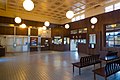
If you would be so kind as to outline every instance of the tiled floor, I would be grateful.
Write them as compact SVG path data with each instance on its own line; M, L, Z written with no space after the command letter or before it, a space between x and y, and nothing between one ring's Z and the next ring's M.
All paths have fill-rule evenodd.
M92 73L93 66L89 66L89 67L82 68L82 74L80 75L78 75L78 70L79 69L75 68L75 72L73 75L72 71L72 67L71 63L79 60L78 54L75 52L60 52L49 51L45 52L38 52L26 53L22 53L11 55L7 55L7 57L4 57L0 58L0 80L93 80L93 71ZM109 77L109 80L120 80L120 76L119 78L120 73L118 73ZM97 75L97 80L103 80L105 79ZM86 56L83 54L79 55L82 56ZM100 66L98 65L97 65L96 68Z

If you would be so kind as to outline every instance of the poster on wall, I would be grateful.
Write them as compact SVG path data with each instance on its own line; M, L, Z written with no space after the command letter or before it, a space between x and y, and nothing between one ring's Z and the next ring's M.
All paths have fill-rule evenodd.
M95 49L93 48L95 48L96 40L96 34L89 34L89 48Z
M38 38L36 37L31 37L30 40L30 45L33 46L37 46L38 42Z
M96 44L96 34L89 34L89 44Z

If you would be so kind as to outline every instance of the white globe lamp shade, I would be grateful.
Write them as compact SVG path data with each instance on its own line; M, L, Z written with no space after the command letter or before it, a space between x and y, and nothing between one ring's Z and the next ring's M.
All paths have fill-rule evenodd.
M95 26L93 25L91 27L93 30Z
M44 25L47 26L49 26L51 24L47 21L45 21Z
M20 17L15 17L14 21L17 23L21 23L21 21L22 21Z
M98 20L96 17L92 17L90 21L92 24L96 24Z
M21 24L20 27L22 28L26 28L26 24Z
M46 30L47 29L46 26L43 26L43 30Z
M34 8L34 3L30 0L25 0L23 3L23 5L24 9L28 11L32 11Z
M67 29L71 26L69 24L65 24L65 28Z
M72 11L67 11L66 16L68 19L72 19L74 15L74 12Z

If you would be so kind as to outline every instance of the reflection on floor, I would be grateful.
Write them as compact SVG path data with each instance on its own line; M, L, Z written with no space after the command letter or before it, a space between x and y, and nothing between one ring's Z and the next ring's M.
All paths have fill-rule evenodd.
M79 57L77 53L75 52L60 52L49 51L45 52L40 52L24 53L14 54L14 56L10 55L12 56L8 55L9 56L5 57L0 58L0 80L93 80L93 71L92 73L93 66L89 66L89 67L82 68L82 74L80 75L78 75L78 70L79 69L75 68L75 72L73 75L72 71L72 67L71 63L74 62L79 61ZM109 77L109 80L120 80L120 74L118 71L118 73ZM105 79L97 75L97 80L103 80ZM79 55L82 56L86 56L83 54ZM100 66L98 65L97 65L96 68Z

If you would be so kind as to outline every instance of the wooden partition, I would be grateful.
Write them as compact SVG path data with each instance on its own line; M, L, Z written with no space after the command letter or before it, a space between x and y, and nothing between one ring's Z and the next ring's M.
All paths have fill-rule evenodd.
M57 26L59 27L52 28L51 32L52 36L52 41L53 41L51 45L51 50L58 51L69 51L70 50L70 46L67 42L67 44L64 44L64 38L68 38L67 37L69 38L69 30L64 28L65 27ZM61 37L59 38L63 41L59 44L55 44L54 41L55 37Z
M14 27L10 27L0 26L0 35L13 35L14 33Z
M87 37L87 41L86 45L82 46L84 45L80 45L79 48L79 52L81 52L83 48L86 48L87 51L84 53L89 54L96 54L100 52L98 51L105 50L113 50L111 51L115 50L119 52L120 52L120 48L107 48L105 45L106 38L105 37L106 33L105 35L105 29L104 31L105 27L105 24L109 24L120 23L120 17L119 13L120 15L120 10L115 10L117 11L114 11L98 15L94 16L98 18L98 22L94 25L95 27L93 30L91 27L92 23L91 25L90 20L92 17L86 18L86 19L75 22L70 23L70 30L77 29L81 28L86 27L88 28ZM89 34L96 34L96 42L95 47L94 49L90 49L89 46Z

